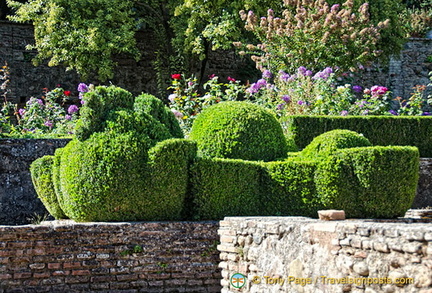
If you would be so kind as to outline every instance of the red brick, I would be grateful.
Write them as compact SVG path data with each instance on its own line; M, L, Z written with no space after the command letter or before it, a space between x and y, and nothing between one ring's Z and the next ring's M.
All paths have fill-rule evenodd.
M13 278L16 279L23 279L30 278L32 277L32 273L30 272L21 272L19 273L14 273Z
M48 278L52 275L48 272L42 272L40 273L34 273L33 276L35 278Z
M60 269L61 267L61 263L48 263L48 269Z
M80 262L75 262L69 263L65 262L67 263L63 263L63 267L64 269L68 269L81 268L82 266Z
M90 271L88 270L74 270L73 272L72 270L72 275L76 276L77 275L90 275Z

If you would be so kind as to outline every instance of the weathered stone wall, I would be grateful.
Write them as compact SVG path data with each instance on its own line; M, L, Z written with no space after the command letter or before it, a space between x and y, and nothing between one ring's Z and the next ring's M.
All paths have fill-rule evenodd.
M53 139L49 140L41 139L0 139L0 225L19 225L31 223L33 218L44 215L48 213L38 198L32 183L29 168L30 164L36 159L45 155L52 155L56 148L64 146L70 140L58 139ZM432 207L432 158L421 158L420 162L419 181L416 196L413 203L412 208L419 208Z
M75 223L71 221L46 222L41 225L15 226L16 227L0 226L0 292L123 292L127 293L148 292L221 292L220 282L221 276L218 268L219 254L216 248L218 239L217 230L218 222L147 222L125 223Z
M46 65L34 66L31 61L37 52L25 50L26 45L34 43L33 34L33 27L30 25L18 24L0 20L0 67L7 62L10 69L11 77L9 87L11 91L8 96L10 100L22 104L32 96L41 96L43 88L53 89L59 84L66 90L71 90L73 94L77 95L76 89L81 78L73 71L66 72L64 66L50 67ZM158 93L156 74L154 68L156 41L150 29L137 32L136 38L138 47L142 55L138 62L132 59L122 58L117 58L118 66L115 70L113 79L107 82L124 88L137 95L143 92L154 94ZM238 77L244 65L243 59L233 52L211 52L205 71L205 75L217 74L225 78L229 76ZM82 80L88 83L101 84L97 79ZM197 72L201 70L198 65ZM166 73L168 79L170 73Z
M219 231L221 242L218 248L221 252L221 260L223 293L232 292L255 292L259 293L280 292L309 292L313 293L328 292L415 292L426 293L432 291L432 224L379 222L371 220L353 220L328 222L306 218L285 217L228 217L221 221ZM235 288L239 283L230 284L232 276L237 273L243 274L247 279L243 288L239 290Z
M40 215L48 213L39 199L38 199L32 183L29 168L30 164L36 159L45 155L50 155L54 154L55 149L66 145L69 140L63 139L0 139L0 225L10 225L25 224L31 222L31 218Z

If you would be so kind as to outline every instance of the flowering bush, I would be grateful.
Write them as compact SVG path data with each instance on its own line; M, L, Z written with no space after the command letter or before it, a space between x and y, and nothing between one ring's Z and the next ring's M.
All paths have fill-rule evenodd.
M341 5L337 4L331 5L322 0L309 1L299 0L284 0L286 9L282 12L280 17L276 16L273 10L269 9L266 17L260 18L251 11L247 13L243 10L240 15L246 23L246 29L253 32L261 44L254 45L250 44L246 46L247 52L253 54L252 58L261 71L268 69L273 71L284 70L293 71L301 65L317 70L329 66L338 66L346 70L360 64L364 64L376 58L380 53L376 45L380 38L380 30L389 26L389 20L381 22L376 26L371 23L368 10L368 2L361 5L357 12L354 8L354 0L349 0ZM235 44L242 47L241 43Z
M174 92L167 97L170 103L170 108L179 121L181 127L185 133L189 133L193 122L196 117L204 108L222 101L233 101L241 99L245 92L245 86L241 85L239 81L231 77L227 77L228 83L219 83L219 77L213 75L209 76L209 80L203 85L204 91L203 96L199 92L199 85L195 77L184 79L181 74L171 74L172 85L168 88Z
M49 91L45 89L45 95L40 98L31 97L24 108L19 109L16 114L18 119L18 124L15 128L15 132L19 133L50 134L65 135L72 134L78 117L79 108L75 105L70 105L66 112L63 106L71 94L72 93L59 87Z

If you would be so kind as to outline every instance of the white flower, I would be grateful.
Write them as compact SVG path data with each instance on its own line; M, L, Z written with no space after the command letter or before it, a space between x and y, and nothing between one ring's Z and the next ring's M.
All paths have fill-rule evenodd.
M175 98L177 98L177 94L171 94L168 96L168 100L172 103L174 103Z

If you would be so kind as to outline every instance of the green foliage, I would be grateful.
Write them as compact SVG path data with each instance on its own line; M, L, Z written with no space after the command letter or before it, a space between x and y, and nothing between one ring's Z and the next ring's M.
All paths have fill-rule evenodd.
M302 157L316 159L323 159L331 155L336 151L340 149L350 148L357 147L361 147L372 146L369 140L362 135L356 132L348 130L342 129L336 129L324 133L314 138L310 144L302 150L298 157Z
M141 115L141 113L145 113L151 116L158 121L164 125L169 131L172 137L179 138L183 138L183 133L174 115L169 108L165 106L161 100L149 94L141 94L140 96L136 97L134 105L134 110L137 115Z
M361 133L370 140L373 145L380 145L384 146L393 145L406 145L418 147L421 157L432 157L432 151L430 147L432 144L432 118L425 116L406 117L390 116L365 116L359 117L354 116L350 117L309 116L290 116L281 120L286 136L291 140L301 149L305 148L315 137L327 131L335 129L347 129Z
M133 7L134 1L112 0L50 0L46 1L36 0L31 0L25 3L20 3L16 1L7 0L8 4L15 10L15 15L10 17L11 20L19 22L29 22L34 25L35 45L28 45L27 49L35 49L39 52L33 63L39 64L45 59L50 59L48 65L53 66L63 64L69 69L74 69L84 77L96 71L102 80L112 77L113 73L112 69L115 64L113 60L113 55L126 53L138 58L139 54L136 47L135 34L138 28L138 24L134 16Z
M418 149L414 147L403 147L393 146L391 147L372 147L345 149L340 150L319 165L315 178L318 194L327 208L345 210L347 217L368 218L392 218L405 215L406 210L410 208L414 199L418 179L419 157Z
M258 160L269 161L286 157L288 150L288 146L279 123L274 115L270 112L259 106L246 102L225 102L211 106L201 113L194 122L190 135L191 139L196 141L201 154L208 157L213 157L252 160Z
M221 219L225 216L243 216L262 215L263 202L261 201L264 191L262 187L261 180L263 169L259 163L255 162L229 159L209 158L198 158L191 167L191 175L193 195L195 210L195 217L200 220L209 219L217 220Z
M107 87L103 86L98 86L84 94L85 105L81 110L81 118L78 122L76 128L76 135L78 139L82 141L90 137L91 133L103 131L105 129L107 117L111 111L122 108L132 110L134 101L132 94L125 90L118 87L112 86Z
M47 209L49 213L57 219L62 219L67 218L60 207L54 188L52 177L52 166L54 162L54 156L45 156L36 160L30 165L30 169L32 181L39 198Z
M314 71L320 70L329 66L334 67L338 66L344 70L352 68L357 68L359 64L365 64L375 59L380 53L377 43L380 38L380 31L389 25L389 20L382 19L380 23L374 24L369 20L368 4L364 4L357 9L354 9L354 0L349 0L340 5L331 5L321 0L312 1L288 0L285 3L286 10L268 10L267 17L260 18L260 14L241 12L242 19L246 22L246 29L253 32L259 41L257 46L251 45L246 46L248 51L254 54L253 59L260 70L268 69L274 72L281 70L293 72L300 66L304 66Z

